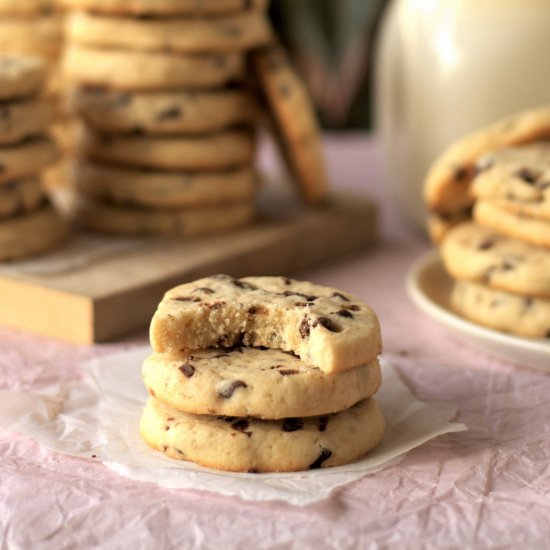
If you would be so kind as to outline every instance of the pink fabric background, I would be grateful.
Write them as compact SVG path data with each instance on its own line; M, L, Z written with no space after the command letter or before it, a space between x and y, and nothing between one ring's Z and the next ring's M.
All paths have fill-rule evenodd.
M162 489L154 485L126 480L91 460L69 458L41 448L29 438L0 430L0 548L171 548L419 548L424 547L469 548L548 548L550 541L550 375L510 364L481 354L456 341L446 330L417 311L406 296L403 279L411 262L429 246L423 237L407 230L391 208L378 166L376 147L367 136L332 137L328 142L328 157L336 186L369 193L378 199L382 212L380 243L373 249L297 275L302 278L343 288L362 297L376 309L382 322L386 356L390 357L420 400L450 402L459 408L457 420L468 425L469 431L440 437L409 453L401 463L337 491L330 500L301 509L284 504L246 502L199 492ZM0 327L0 388L31 389L75 378L74 364L88 358L116 351L147 341L145 331L114 344L78 347ZM271 155L264 150L262 161L274 171Z

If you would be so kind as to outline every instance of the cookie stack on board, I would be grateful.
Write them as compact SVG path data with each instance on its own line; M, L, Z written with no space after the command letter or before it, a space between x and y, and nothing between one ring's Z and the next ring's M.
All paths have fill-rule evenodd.
M53 118L53 108L51 102L40 94L47 75L45 65L37 58L2 54L0 58L0 253L0 261L12 260L45 252L59 244L67 234L67 226L49 203L41 182L41 175L44 169L56 159L58 152L56 146L47 133Z
M80 121L71 178L79 191L78 221L89 228L112 233L127 234L193 235L240 226L250 221L254 214L254 196L258 183L254 165L256 141L255 128L258 111L256 101L244 86L246 52L271 41L271 30L266 19L264 0L222 0L214 1L180 0L64 0L63 4L70 9L66 25L67 43L64 58L64 75L74 87L70 104Z
M339 290L281 277L253 277L238 279L225 275L217 275L176 287L166 293L152 320L150 334L154 354L144 362L142 376L150 396L141 419L141 435L149 445L173 458L193 461L205 466L224 470L246 472L294 471L340 465L357 460L378 444L384 432L384 421L373 395L380 385L381 375L377 357L381 349L380 329L375 313L353 296Z
M436 217L432 219L431 232L433 240L440 244L444 265L455 281L451 297L452 306L458 313L482 325L523 336L550 338L550 141L550 108L546 106L517 114L464 138L455 144L436 161L427 179L426 198Z

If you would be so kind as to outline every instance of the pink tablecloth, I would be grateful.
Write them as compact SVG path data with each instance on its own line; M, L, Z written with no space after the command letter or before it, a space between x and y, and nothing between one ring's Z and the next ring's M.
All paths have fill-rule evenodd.
M31 532L35 548L173 548L418 548L422 547L471 548L547 548L550 543L550 375L487 357L457 342L446 330L418 312L404 293L404 276L412 260L429 247L423 237L407 230L393 211L380 174L376 149L372 141L365 136L330 137L327 150L335 184L374 195L382 207L381 239L377 248L296 276L343 288L362 297L378 311L383 327L385 351L418 397L427 401L445 401L459 407L458 419L470 428L465 432L442 436L409 453L401 463L340 490L329 500L303 509L276 503L252 503L199 492L168 490L122 478L92 460L69 458L41 448L29 438L0 430L0 548L27 548ZM84 359L118 350L147 341L145 331L118 343L88 347L71 345L0 328L0 386L15 389L32 389L75 378L74 365ZM271 157L267 153L262 160L273 170Z

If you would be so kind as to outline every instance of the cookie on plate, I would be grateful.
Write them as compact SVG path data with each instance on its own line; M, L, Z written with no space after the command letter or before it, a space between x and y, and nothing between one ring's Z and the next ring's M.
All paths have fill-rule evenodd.
M140 429L143 439L152 447L172 458L192 461L204 466L223 470L241 472L273 472L296 471L336 466L352 462L362 457L380 443L384 432L384 420L374 397L359 402L349 409L329 415L271 420L225 416L199 415L184 413L163 404L154 398L149 398L142 416Z
M42 208L26 214L17 216L4 220L0 220L0 261L9 261L45 253L59 246L68 235L69 231L68 225L49 204L45 204Z
M550 300L546 298L535 298L507 292L469 281L456 280L450 297L452 306L459 314L475 322L488 327L522 336L541 338L550 338Z
M71 111L82 117L88 125L98 130L115 134L120 133L142 132L150 135L161 134L211 133L225 129L231 126L250 125L256 122L258 117L258 107L255 99L247 90L226 88L194 91L178 90L171 92L125 92L101 88L77 87L70 96Z
M213 134L198 136L176 135L178 136L115 135L96 132L83 125L78 133L77 144L79 154L86 158L130 167L175 170L217 171L251 164L255 150L255 142L252 132L245 130L228 130Z
M482 157L478 163L478 172L472 183L472 194L475 198L491 202L508 211L523 216L545 219L550 221L550 142L536 142L531 144L520 147L501 149Z
M116 205L137 206L165 209L224 204L251 200L259 185L259 176L254 168L248 166L217 172L184 172L143 170L79 160L70 165L70 179L81 192Z
M519 239L531 244L548 248L550 247L550 220L539 219L513 213L495 203L484 200L477 200L474 206L473 216L475 221L479 224L491 228L500 233L516 239Z
M292 175L296 181L305 201L316 205L326 199L329 186L328 177L322 144L322 140L312 103L302 81L289 61L285 52L281 46L274 44L252 53L252 62L259 85L268 105L271 115L274 133Z
M262 12L255 10L211 19L197 18L170 18L160 19L119 17L107 15L100 15L88 12L74 12L69 15L66 27L68 39L74 43L85 46L118 49L192 53L242 51L252 49L267 44L272 37L271 28Z
M441 245L440 251L446 269L454 278L463 279L526 296L538 296L550 299L550 250L535 246L523 241L505 236L488 227L481 226L472 222L464 222L451 229L445 237Z
M241 79L244 68L244 59L240 53L187 55L169 52L149 52L125 50L116 50L85 47L70 43L66 46L63 61L63 72L69 82L87 85L102 86L120 90L170 90L186 88L200 89L219 86Z
M529 143L550 137L550 107L546 106L518 113L456 141L436 159L429 171L424 184L424 198L429 211L444 219L463 220L464 216L457 216L461 212L465 212L471 205L473 200L470 194L470 184L476 173L476 164L482 156L494 150Z
M84 227L100 232L123 235L156 235L172 237L187 237L207 234L241 227L249 223L254 219L255 211L254 206L251 200L220 205L210 205L190 208L163 210L118 206L104 202L95 200L88 196L80 195L77 200L75 215L77 221Z
M151 343L155 352L179 356L183 351L217 347L231 347L239 344L258 347L263 346L295 353L302 361L327 373L339 372L368 363L376 358L381 350L380 328L377 317L371 308L353 296L333 288L294 280L284 277L251 277L238 279L225 275L217 275L175 287L165 294L152 320L150 330Z
M250 10L262 10L266 8L268 0L157 0L153 2L149 0L60 0L61 4L66 7L93 12L122 15L135 15L145 17L189 16L216 16Z
M143 381L150 394L164 403L183 412L198 414L223 415L269 419L321 415L337 412L350 407L361 400L371 396L378 390L381 380L380 368L377 361L335 374L328 374L305 364L297 357L284 351L240 346L229 350L211 349L194 351L183 359L172 358L166 355L154 354L144 362L142 370Z

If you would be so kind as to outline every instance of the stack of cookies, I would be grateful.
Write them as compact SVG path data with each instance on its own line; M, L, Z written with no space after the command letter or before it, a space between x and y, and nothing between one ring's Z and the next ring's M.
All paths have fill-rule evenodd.
M435 164L428 179L427 196L439 209L438 216L443 211L458 213L460 208L467 207L457 218L473 217L473 221L466 219L457 224L450 223L454 215L438 225L442 232L432 232L433 239L440 242L443 263L455 282L451 297L452 306L460 314L482 325L523 336L550 338L550 144L546 139L550 138L550 107L543 107L518 114L463 139L448 150Z
M254 216L254 196L258 183L253 161L256 143L257 102L244 85L246 52L271 41L271 29L266 21L265 0L219 0L215 1L175 0L64 0L64 5L72 9L67 15L67 42L64 60L64 75L73 86L71 106L81 122L75 146L75 160L71 167L71 177L79 192L78 220L86 227L101 231L124 234L194 235L244 225Z
M0 262L42 253L58 245L67 234L67 226L49 203L41 183L41 175L44 169L56 159L58 151L53 141L48 137L47 132L53 118L53 108L51 102L40 95L47 75L45 65L38 58L9 55L2 55L0 59L0 251Z
M381 348L380 330L375 312L351 295L335 289L281 277L253 277L238 279L225 275L217 275L179 286L167 292L152 320L150 333L154 354L144 362L142 373L150 397L142 416L140 434L149 445L173 458L193 461L205 466L224 470L246 472L294 471L340 465L357 460L379 443L384 431L384 420L373 397L380 384L381 374L377 358Z

